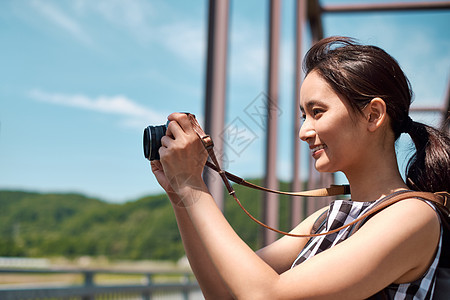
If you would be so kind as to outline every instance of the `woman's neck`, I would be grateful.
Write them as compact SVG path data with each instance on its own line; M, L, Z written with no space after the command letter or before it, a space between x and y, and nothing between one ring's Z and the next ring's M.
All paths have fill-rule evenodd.
M407 187L400 175L396 158L395 151L388 151L378 152L377 157L372 156L371 158L366 160L359 168L353 168L352 170L343 172L349 181L351 189L351 196L353 201L375 201L398 190L407 189Z

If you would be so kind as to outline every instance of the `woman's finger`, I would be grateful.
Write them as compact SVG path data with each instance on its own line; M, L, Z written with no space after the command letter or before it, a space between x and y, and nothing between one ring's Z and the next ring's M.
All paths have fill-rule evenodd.
M161 137L161 147L168 148L172 144L174 139L170 136L168 135Z
M170 121L167 127L166 134L166 136L171 137L172 137L175 139L181 136L186 133L184 131L181 127L177 121L173 120L174 121Z
M187 135L193 134L195 133L192 127L192 125L187 114L185 113L172 113L172 114L168 116L168 120L171 121L176 121L179 125L181 130L182 129Z
M155 160L151 161L151 169L153 173L158 171L163 170L161 163L159 160Z

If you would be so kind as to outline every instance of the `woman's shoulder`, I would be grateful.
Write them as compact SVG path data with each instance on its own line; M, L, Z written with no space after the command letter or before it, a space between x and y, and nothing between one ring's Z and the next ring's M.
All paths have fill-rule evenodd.
M357 230L363 225L367 223L372 223L376 222L377 227L381 228L391 226L393 231L418 230L427 226L434 227L435 231L440 232L440 222L438 209L433 202L426 197L422 198L415 194L410 194L411 191L398 191L373 202L369 203L368 208L364 211L364 215L368 215L363 221L356 225Z
M371 231L379 231L388 233L392 235L397 234L405 238L411 238L423 235L428 235L432 232L439 236L440 230L440 223L438 214L431 203L415 198L408 198L390 205L373 215L360 230Z
M425 200L414 198L409 198L399 201L385 208L376 214L381 218L385 218L396 219L402 222L397 225L411 225L415 224L418 226L413 226L413 228L422 226L427 224L434 225L438 230L440 226L439 219L437 212L431 203Z
M426 272L433 260L439 243L441 227L438 215L430 204L422 200L413 198L400 201L385 208L372 217L359 231L354 234L354 238L359 239L363 238L374 247L376 247L387 256L395 257L394 261L400 268L404 268L406 272L397 279L395 283L399 283L410 282L417 279Z

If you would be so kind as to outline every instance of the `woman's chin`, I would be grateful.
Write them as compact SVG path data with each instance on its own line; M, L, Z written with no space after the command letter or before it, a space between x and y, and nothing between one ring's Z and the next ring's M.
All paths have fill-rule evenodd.
M317 160L315 162L315 168L318 172L325 173L330 173L337 172L340 171L330 165L329 162L324 162Z

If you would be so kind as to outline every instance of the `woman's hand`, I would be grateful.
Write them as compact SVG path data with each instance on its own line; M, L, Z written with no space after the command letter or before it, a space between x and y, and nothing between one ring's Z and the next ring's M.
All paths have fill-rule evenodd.
M165 175L163 167L160 161L158 160L155 160L151 161L151 169L155 177L162 188L169 194L169 193L173 193L173 190L170 184Z
M158 182L165 191L173 205L179 206L181 207L185 207L185 206L180 198L173 190L166 176L165 176L163 167L160 161L158 160L154 160L152 161L151 162L151 168Z
M185 189L201 189L204 184L201 176L207 157L207 153L202 143L197 134L193 129L191 123L186 114L182 113L173 113L168 118L170 122L167 129L166 134L161 140L162 147L159 149L160 159L160 163L152 163L152 170L161 186L168 192L174 192L178 194Z

